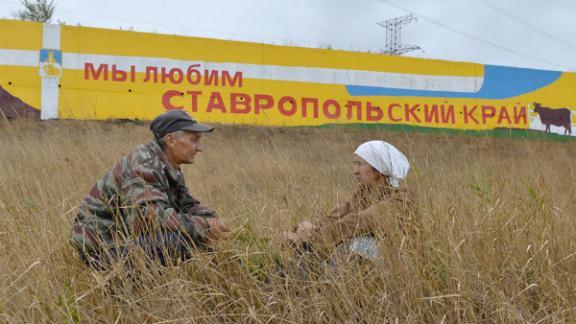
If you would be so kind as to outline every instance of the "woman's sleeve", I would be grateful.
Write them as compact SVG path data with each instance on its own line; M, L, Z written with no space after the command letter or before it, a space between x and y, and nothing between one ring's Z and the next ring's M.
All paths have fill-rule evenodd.
M358 236L368 234L381 227L382 221L381 223L382 218L386 217L387 210L391 207L389 203L385 202L381 202L371 206L367 209L359 212L349 213L340 217L332 222L321 225L309 239L313 242L324 242L330 245L333 245L345 240Z
M314 217L311 221L313 224L319 227L323 227L338 221L344 216L350 213L351 209L351 205L350 201L340 205L335 208L329 213L325 215Z
M412 197L409 192L404 192L393 195L385 200L374 203L368 208L359 212L351 212L338 218L334 221L319 227L308 239L311 243L324 242L333 246L338 243L355 237L369 234L375 232L384 232L390 230L390 227L400 226L406 234L413 235L415 230L412 218L414 213L414 207Z

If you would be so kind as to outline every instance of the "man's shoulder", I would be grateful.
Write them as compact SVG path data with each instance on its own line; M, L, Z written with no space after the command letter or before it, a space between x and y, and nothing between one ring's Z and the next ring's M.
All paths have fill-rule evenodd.
M113 172L117 178L119 176L125 180L136 178L144 178L148 181L154 182L159 180L164 172L164 168L165 166L162 160L159 156L153 144L156 143L147 143L138 146L135 150L124 156L122 160L114 167Z
M135 168L156 169L161 170L164 168L164 164L158 153L157 148L157 144L154 142L150 142L148 143L139 145L134 151L130 153L125 157L128 166Z

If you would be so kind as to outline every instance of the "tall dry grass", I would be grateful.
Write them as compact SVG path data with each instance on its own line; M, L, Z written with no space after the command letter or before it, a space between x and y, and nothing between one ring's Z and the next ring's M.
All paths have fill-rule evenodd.
M229 239L221 244L217 253L197 255L195 260L181 266L168 268L137 266L129 269L120 265L105 273L85 269L67 241L76 206L96 180L125 153L150 138L146 125L85 122L10 122L0 123L0 322L345 322L535 322L570 322L576 320L576 219L576 146L572 143L481 137L430 135L359 129L260 128L224 126L205 138L205 150L194 165L183 167L188 184L196 198L217 210L232 229ZM382 243L383 262L376 264L355 263L342 266L338 272L322 265L307 280L288 270L280 277L276 259L290 260L290 255L270 247L268 239L301 220L328 211L334 204L347 198L352 191L351 154L358 143L373 139L385 139L404 151L413 165L407 182L417 193L419 207L418 234L406 239L396 225L391 227Z

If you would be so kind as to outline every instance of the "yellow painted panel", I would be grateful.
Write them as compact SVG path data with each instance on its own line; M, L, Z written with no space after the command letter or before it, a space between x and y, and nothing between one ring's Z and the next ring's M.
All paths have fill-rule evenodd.
M360 99L351 97L338 85L312 85L304 83L258 80L245 80L244 88L240 89L205 86L198 86L191 88L185 85L177 87L168 84L138 83L134 84L106 82L91 80L83 81L80 71L66 71L63 78L81 80L79 84L64 85L61 91L61 96L66 98L61 105L60 113L62 118L88 119L109 119L114 118L151 119L165 110L162 104L162 95L169 90L176 90L186 95L171 98L171 103L176 106L180 106L201 120L207 122L282 126L299 125L347 124L360 122L355 118L349 118L348 113L350 102L356 102ZM528 128L528 106L516 100L501 100L496 107L491 100L465 99L408 98L368 97L361 99L362 103L361 121L365 123L382 123L466 129L490 129L498 127ZM296 112L289 116L283 115L277 107L262 110L260 114L254 114L254 102L256 95L268 95L277 103L282 97L292 97L297 107ZM231 93L239 93L249 98L250 113L232 113L231 108ZM331 99L337 101L340 107L340 114L336 119L327 118L321 104ZM210 96L214 93L218 93L222 99L224 108L208 111ZM367 120L367 102L383 111L381 119L375 120ZM315 119L313 104L306 105L306 116L303 116L302 98L314 98L318 102ZM186 94L187 91L200 91L203 95L198 98L196 109L191 105L191 97ZM495 117L483 117L484 109L489 113L494 110ZM356 116L357 110L353 109L352 117ZM143 75L139 74L136 79L142 79ZM441 123L444 118L448 123ZM520 123L513 123L516 119Z
M42 38L43 24L40 23L28 22L13 20L0 19L0 48L5 49L34 50L39 50L42 46Z
M542 110L534 111L537 102L547 109L543 114L561 115L559 127L569 131L568 119L574 124L576 117L576 74L482 65L470 63L385 56L374 54L268 45L251 43L69 26L61 26L61 48L64 58L58 91L59 117L79 119L108 119L121 118L149 120L168 109L184 109L205 122L281 126L348 124L352 123L406 125L440 128L484 130L502 128L543 130ZM37 67L0 66L0 85L32 106L39 107L42 89ZM36 51L40 49L42 25L0 20L0 29L8 28L13 36L0 38L0 49L26 49ZM175 60L216 64L206 68L218 75L218 82L205 74L204 67L197 69L203 75L198 83L186 79L186 67L174 68ZM174 78L151 79L143 72L150 64L161 74L160 68L174 69ZM242 73L242 83L222 84L223 72ZM83 71L87 62L101 70L100 76ZM117 68L128 70L131 66L140 71L132 75L112 72ZM31 64L24 57L21 64ZM15 64L8 59L6 64Z
M20 99L29 105L36 108L40 109L40 78L38 74L38 68L34 67L24 67L4 66L0 66L0 86L1 86L12 95Z
M482 65L470 63L461 63L455 66L453 62L387 56L375 54L348 52L344 51L268 45L244 42L144 33L69 26L62 26L62 51L69 52L130 56L163 57L183 60L217 62L228 62L290 66L348 69L403 73L456 76L483 76Z

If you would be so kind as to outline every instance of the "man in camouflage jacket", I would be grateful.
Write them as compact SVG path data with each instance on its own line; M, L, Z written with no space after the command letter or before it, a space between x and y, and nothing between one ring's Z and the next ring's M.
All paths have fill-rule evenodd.
M183 175L180 169L180 164L190 164L197 153L202 151L200 140L203 132L209 132L213 130L212 126L200 124L183 111L171 111L154 118L150 127L156 138L150 142L140 146L134 151L125 156L95 184L81 204L72 229L72 242L86 263L95 267L102 268L123 257L136 248L140 248L149 259L155 259L165 264L190 257L191 248L206 248L215 241L223 237L226 229L222 221L214 215L213 211L200 205L198 201L191 196L185 184Z

